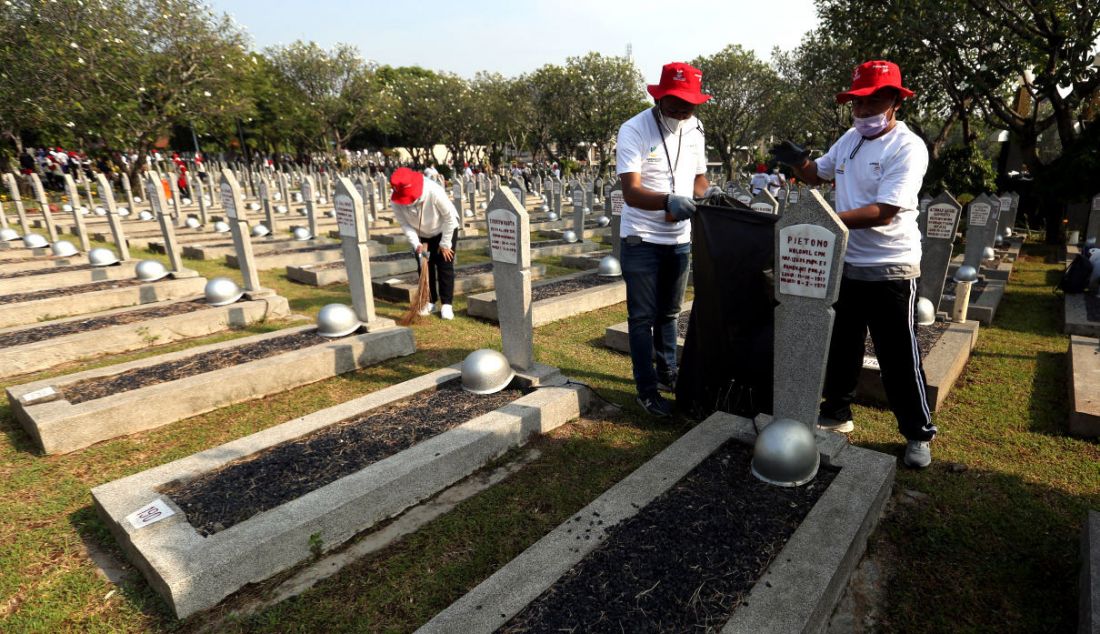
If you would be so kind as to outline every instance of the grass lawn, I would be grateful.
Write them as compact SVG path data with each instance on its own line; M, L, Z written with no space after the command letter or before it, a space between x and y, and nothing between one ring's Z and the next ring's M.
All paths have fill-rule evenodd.
M471 349L500 346L497 326L465 317L465 300L458 298L454 322L431 317L414 326L418 351L413 355L260 400L234 406L62 456L38 456L4 401L0 410L0 632L75 631L411 631L681 435L692 423L652 424L634 407L628 357L602 348L603 328L626 319L624 304L543 326L535 332L536 357L595 387L602 396L624 406L622 413L591 415L530 443L540 455L519 472L388 548L357 561L300 596L247 617L232 616L232 609L266 588L249 588L213 611L180 623L172 619L164 603L127 563L91 507L89 488L174 460L461 360ZM1049 292L1059 267L1044 263L1045 248L1026 247L993 326L980 330L978 346L961 380L937 418L941 433L934 446L935 464L923 473L899 469L896 490L927 493L920 503L896 504L871 538L870 553L886 562L884 631L1062 632L1075 630L1079 530L1086 508L1100 508L1100 444L1066 437L1066 336L1060 334L1060 300ZM346 285L317 289L288 282L279 270L262 273L263 282L288 298L295 313L311 316L325 303L348 300ZM889 411L860 407L852 442L897 455L903 446ZM144 351L6 381L3 386L152 354ZM89 554L116 560L125 575L120 587L100 575ZM159 352L301 323L291 321L159 348ZM187 261L204 276L239 275L217 263ZM396 319L405 307L378 301L380 314ZM566 273L559 260L548 261L548 276Z

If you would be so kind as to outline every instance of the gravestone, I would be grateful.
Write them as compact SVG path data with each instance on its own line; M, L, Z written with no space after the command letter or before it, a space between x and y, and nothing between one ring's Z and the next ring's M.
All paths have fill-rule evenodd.
M129 173L126 171L122 171L119 176L123 191L127 201L128 209L134 215L131 217L136 218L137 211L135 207L134 199L132 191L132 185L130 181Z
M171 191L173 215L181 227L185 225L186 217L182 209L182 204L178 182L178 175L173 171L168 171L167 174L169 189L170 193Z
M26 235L30 233L30 228L25 209L22 202L18 184L14 175L10 173L4 173L3 178L10 197L13 202L19 221L22 233L21 235Z
M616 183L612 188L606 197L608 214L611 221L610 226L611 230L610 235L613 256L618 260L621 255L621 225L623 209L625 202L620 184Z
M270 233L265 237L269 240L275 239L277 234L276 227L276 222L271 197L271 185L266 176L261 176L259 183L259 193L265 217L265 223Z
M488 206L487 223L497 303L498 322L501 330L503 353L515 370L529 370L534 366L533 351L533 325L530 256L530 228L528 212L519 203L510 190L500 190L491 200Z
M819 192L811 190L802 193L799 204L790 206L780 218L776 226L775 271L775 297L779 304L775 309L773 392L773 414L776 419L789 418L806 425L813 431L816 427L834 318L833 306L838 296L848 235L848 230Z
M365 212L362 198L354 184L347 177L340 177L337 182L334 200L335 213L340 234L342 251L354 310L368 332L381 328L394 326L394 321L376 316L371 279L367 229L363 221Z
M28 177L30 180L35 197L39 204L51 243L57 241L58 237L56 227L54 223L50 209L48 198L37 173L31 173Z
M584 204L584 188L579 184L574 184L570 189L570 203L574 211L579 210L583 210Z
M367 198L367 192L371 185L364 183L360 178L352 181L353 188L359 196L361 201L365 201ZM366 204L360 206L356 208L363 214L360 221L364 227L369 227L370 219L366 214ZM338 187L340 180L345 177L337 176L335 180Z
M750 200L749 207L755 211L766 213L775 214L779 214L779 204L775 197L765 188Z
M743 204L750 205L752 201L752 194L748 191L740 186L735 184L733 187L732 197L734 198Z
M300 187L308 223L308 230L312 239L317 237L316 215L315 202L315 186L313 177L309 175L305 175L302 179Z
M993 214L994 210L994 203L986 194L982 194L969 203L967 207L967 221L966 240L963 265L974 267L977 271L982 263L983 253L987 243L991 246L996 230L996 221Z
M71 202L74 225L74 229L79 239L81 247L81 251L86 253L90 248L89 239L83 216L80 212L80 195L75 182L70 174L64 174L63 177L66 193Z
M559 178L555 177L553 181L552 190L552 201L551 208L561 219L562 207L562 184Z
M919 205L919 214L923 216L926 212L933 199L930 195L925 195L920 198Z
M573 204L573 231L575 232L578 242L584 242L585 216L583 204L583 191L579 185L574 187L572 196Z
M208 222L208 206L206 200L206 194L201 177L197 177L191 182L192 194L194 195L199 208L199 221L201 226L206 226Z
M170 214L166 212L167 204L161 183L151 177L145 181L145 195L151 206L161 229L164 241L164 248L169 260L169 269L174 277L178 279L184 278L197 277L198 273L183 266L178 242Z
M991 227L987 237L985 246L988 248L994 248L996 240L999 234L1000 219L1001 213L1001 203L999 198L991 195L987 195L992 208L991 219Z
M585 207L591 211L595 209L594 204L594 192L591 183L588 183L585 188Z
M221 203L230 227L238 262L238 267L241 272L244 291L252 295L269 292L261 287L253 251L248 225L246 220L242 218L243 202L242 190L240 185L230 169L222 173L220 184L220 195Z
M277 175L277 182L281 197L281 202L286 205L286 206L289 211L291 203L288 178L285 172L280 171Z
M1090 240L1092 245L1100 245L1100 194L1098 194L1091 199L1091 210L1085 232L1085 238L1087 244Z
M464 201L463 184L461 178L455 178L452 185L452 192L453 202L460 221L463 217L464 213Z
M1012 212L1013 204L1013 198L1011 194L1007 193L1002 193L997 198L1000 212L998 218L998 222L996 235L1007 239L1011 234L1011 230L1014 225L1015 216Z
M961 214L961 206L950 193L944 192L931 200L924 215L925 219L925 227L922 231L922 256L920 265L919 296L930 300L933 307L938 307L942 296L947 272L952 256L954 241Z
M101 199L106 210L108 223L118 251L118 256L120 261L130 260L130 256L120 217L117 212L117 208L112 188L103 173L96 173L97 185Z
M93 209L95 205L91 185L91 183L83 169L78 169L77 173L81 184L84 188L86 197L88 201L88 205L89 209Z

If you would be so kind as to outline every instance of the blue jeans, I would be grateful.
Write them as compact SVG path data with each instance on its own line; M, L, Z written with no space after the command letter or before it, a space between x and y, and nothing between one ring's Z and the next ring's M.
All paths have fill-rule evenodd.
M657 393L658 372L663 376L674 375L677 370L677 321L687 284L691 244L665 245L642 242L632 245L624 239L621 245L621 268L627 291L628 329L634 379L639 396Z

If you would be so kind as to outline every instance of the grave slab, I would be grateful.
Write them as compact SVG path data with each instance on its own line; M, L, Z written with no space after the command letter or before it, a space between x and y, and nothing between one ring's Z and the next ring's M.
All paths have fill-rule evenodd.
M605 331L604 344L607 347L617 351L629 354L630 350L628 322L620 322L620 323L607 327ZM685 319L690 313L693 301L685 301L680 308L682 308L679 319ZM677 359L682 355L685 338L679 335L677 337Z
M86 379L108 377L133 369L146 368L216 350L227 350L245 345L316 330L316 326L308 325L189 349L117 365L10 387L6 390L15 417L45 454L68 453L102 441L154 428L232 404L287 390L351 371L416 351L410 329L390 326L362 334L355 334L261 359L174 380L167 381L74 404L59 397L65 387ZM27 398L41 394L49 389L57 400Z
M546 241L531 242L531 258L536 259L584 253L598 250L603 246L599 243L590 241L582 242L568 243L561 240L546 240ZM490 253L486 248L486 255Z
M71 334L22 345L7 347L0 363L0 377L14 376L44 370L64 363L88 360L107 354L117 354L154 345L161 345L179 340L203 336L272 319L286 318L290 313L287 299L275 294L252 300L246 299L226 306L205 308L200 310ZM134 311L134 306L22 327L0 330L0 336L64 323L81 322L97 318L110 317ZM165 303L165 305L200 300L199 297ZM137 311L157 305L137 306Z
M29 292L73 286L111 280L122 280L134 278L137 261L131 260L108 266L94 267L81 263L83 269L55 272L49 269L43 269L34 274L27 274L16 277L0 278L0 295Z
M555 321L602 308L626 301L626 285L619 278L612 282L546 299L533 301L531 307L533 328ZM498 321L498 312L495 290L468 296L467 311L470 316L477 317L491 321ZM594 276L595 271L584 271L577 273L541 281L532 285L532 293L538 293L537 288L562 281L579 279Z
M596 269L603 257L613 254L611 250L606 249L579 254L575 254L562 256L561 265L565 267L583 270Z
M822 462L839 468L838 474L726 624L722 632L818 632L824 629L866 547L867 539L877 523L890 492L895 472L895 458L818 436ZM631 517L668 490L730 439L750 445L755 439L754 421L719 412L715 413L562 524L416 631L421 634L464 632L471 634L496 631L596 549L609 528ZM575 517L599 517L604 524L594 527L596 539L578 541L570 531Z
M533 434L547 432L584 413L589 399L588 391L576 386L542 388L496 410L473 419L328 484L204 538L194 528L173 501L159 492L170 484L188 481L237 460L369 411L434 388L460 376L458 368L445 368L170 463L92 489L95 508L127 555L180 619L212 606L246 584L260 581L311 558L318 542L327 551L454 483L511 449L524 444ZM125 517L159 498L176 514L142 528L135 528Z
M491 268L484 263L455 267L454 295L459 296L493 289L494 280ZM377 276L373 278L372 283L375 296L391 301L402 303L410 303L417 292L418 276L414 273L388 278ZM546 266L534 264L530 268L532 280L539 279L545 275ZM470 272L473 268L477 272Z
M68 257L51 256L32 257L27 255L27 259L6 260L0 257L0 275L17 272L39 270L45 271L58 268L79 265L87 262L86 258L80 255Z
M1087 298L1084 292L1064 295L1064 333L1074 335L1080 335L1088 337L1100 338L1100 321L1090 320L1088 315L1087 302L1100 302L1098 298Z
M105 289L71 295L64 295L29 301L0 305L0 328L5 328L71 316L97 312L117 308L190 297L202 293L206 280L199 276L180 279L169 278L152 283Z
M314 286L323 286L339 283L346 283L348 279L347 272L342 258L328 263L286 266L286 272L287 278L293 281ZM372 275L376 278L388 277L416 271L417 266L416 259L405 253L401 257L393 259L384 259L389 256L371 257L371 263Z
M235 255L235 248L233 242L211 242L207 243L190 244L181 246L183 257L198 260L208 260L219 259L229 255ZM260 242L254 242L252 247L254 252L257 256L265 254L314 246L331 246L333 243L323 240L314 240L300 241L288 238L280 238L275 240Z
M979 325L978 321L967 321L962 323L952 323L923 359L923 367L925 372L926 394L929 408L934 411L940 408L964 369L978 337ZM880 404L888 404L881 378L881 373L877 360L865 357L857 389L857 398L862 401L868 401Z
M980 294L976 295L972 294L970 298L967 319L977 321L982 325L990 325L995 317L997 309L1005 291L1005 282L987 280L987 284ZM942 297L939 309L950 314L954 305L955 297L954 293L945 293Z
M261 254L255 256L255 265L257 270L265 270L310 264L334 262L344 259L340 244L327 244L319 247L305 247ZM370 244L369 251L372 257L385 254L387 250L380 244ZM232 253L225 256L225 264L231 268L239 268L237 255Z
M1069 346L1069 361L1070 367L1068 387L1069 391L1069 433L1077 436L1100 437L1100 340L1071 334Z

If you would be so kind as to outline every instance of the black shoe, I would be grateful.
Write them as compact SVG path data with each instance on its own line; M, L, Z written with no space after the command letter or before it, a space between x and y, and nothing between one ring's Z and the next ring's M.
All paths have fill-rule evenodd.
M646 396L639 395L635 401L649 414L655 417L662 418L670 417L672 411L670 403L658 393L654 393Z
M669 374L658 377L657 388L660 392L675 393L677 378L677 374Z

